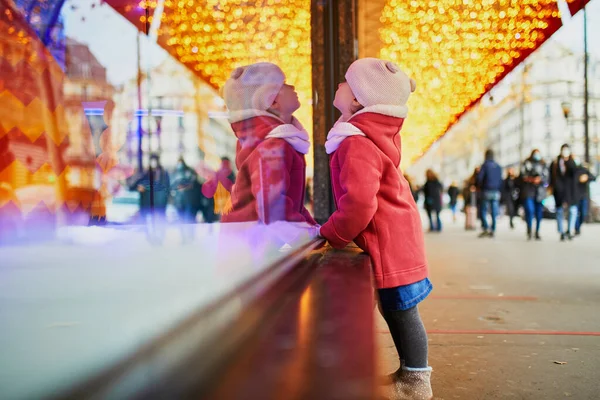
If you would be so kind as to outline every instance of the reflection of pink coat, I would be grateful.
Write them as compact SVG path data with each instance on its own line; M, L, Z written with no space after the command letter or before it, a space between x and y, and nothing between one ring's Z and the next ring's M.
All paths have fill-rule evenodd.
M264 115L259 115L231 124L238 140L236 154L237 178L232 190L232 211L221 218L223 222L261 221L268 224L280 220L295 222L307 222L313 225L317 224L303 205L306 179L306 166L305 157L283 138L266 138L274 129L285 124L277 118Z
M406 285L420 281L428 276L428 272L422 228L419 212L411 193L410 187L399 168L401 156L399 132L405 119L371 112L353 116L349 121L358 134L344 138L330 157L332 184L337 210L321 228L321 235L327 239L334 248L342 248L352 241L371 255L377 288L388 288Z
M215 173L215 176L206 181L202 186L202 192L204 196L208 198L212 198L215 194L219 183L221 183L225 189L230 193L232 189L233 183L228 177L233 173L230 169L221 169Z

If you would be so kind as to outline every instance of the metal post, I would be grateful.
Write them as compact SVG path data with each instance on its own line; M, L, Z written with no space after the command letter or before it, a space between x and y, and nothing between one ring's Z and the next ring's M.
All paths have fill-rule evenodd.
M589 130L589 110L588 105L589 101L588 78L588 51L587 28L587 11L585 5L586 1L582 0L583 13L584 41L584 122L584 138L585 154L584 158L586 163L590 163L590 153Z
M152 105L150 87L150 70L148 66L146 74L147 104L148 102L147 111L147 131L149 155L152 156L151 141L152 134L151 129L152 109ZM149 179L150 201L150 211L152 216L152 220L154 223L154 218L155 200L154 196L155 192L154 190L155 184L155 172L150 162L149 163ZM149 36L150 23L149 21L150 11L148 2L145 3L145 29L146 39L148 42Z
M588 49L587 26L587 17L586 0L581 0L583 12L583 22L584 56L584 108L583 113L584 135L584 161L589 164L590 160L589 122L589 106L588 108L589 101L588 78ZM586 220L587 223L591 222L591 213L588 213ZM590 195L589 190L586 195L588 204L590 204Z
M519 152L519 159L522 164L524 160L524 151L525 129L525 104L526 98L525 94L526 90L526 84L525 82L527 69L527 65L524 62L521 83L521 94L519 111L520 113Z
M137 125L137 130L138 146L137 157L138 173L142 173L143 169L143 151L142 142L143 138L142 123L142 93L141 86L142 82L141 61L141 53L140 34L138 31L137 36L137 90L138 102Z
M337 85L343 81L345 72L349 66L357 57L356 39L357 35L357 25L356 20L357 0L313 0L311 8L311 30L313 85L313 134L314 156L314 209L315 219L323 224L335 210L334 200L331 191L331 185L329 173L329 158L325 151L324 146L327 134L339 115L333 104Z

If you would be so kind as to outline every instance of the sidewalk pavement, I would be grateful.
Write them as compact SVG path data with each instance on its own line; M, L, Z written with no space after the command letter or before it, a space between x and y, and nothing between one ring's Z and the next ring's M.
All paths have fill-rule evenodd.
M524 222L516 221L516 230L509 230L507 218L500 218L496 239L478 238L479 231L465 231L462 216L455 224L446 218L444 232L426 234L428 257L434 290L428 299L419 306L429 335L430 364L433 368L433 386L436 399L578 399L600 399L600 224L583 226L583 235L570 242L560 242L555 220L544 220L542 227L542 241L527 241ZM398 367L397 354L384 320L378 315L377 328L379 333L381 374L393 371Z

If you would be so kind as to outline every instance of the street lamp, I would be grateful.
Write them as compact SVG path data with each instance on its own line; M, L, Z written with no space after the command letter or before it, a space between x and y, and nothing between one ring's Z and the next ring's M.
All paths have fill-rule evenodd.
M561 104L561 105L565 119L567 120L569 119L572 107L571 103L568 101L563 101Z
M154 116L156 124L156 129L158 148L158 153L161 154L162 152L162 141L161 137L162 131L162 119L163 117L161 113L162 113L163 105L163 96L158 96L157 99L157 105L156 109L161 110Z
M572 104L568 101L563 101L561 104L562 109L564 117L567 123L567 127L570 132L571 145L572 144L574 144L574 132L572 128L571 120Z
M162 141L161 137L162 131L162 120L163 116L161 115L155 115L154 118L155 118L156 126L156 133L157 137L158 149L157 149L159 156L162 152Z
M185 134L184 119L183 115L178 117L178 125L179 143L178 147L179 155L182 156L185 154L185 150L184 137Z

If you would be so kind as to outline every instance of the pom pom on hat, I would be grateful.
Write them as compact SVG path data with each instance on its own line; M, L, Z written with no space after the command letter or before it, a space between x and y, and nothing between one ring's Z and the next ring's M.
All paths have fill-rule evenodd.
M346 80L359 103L366 107L379 104L405 106L410 94L416 90L416 81L408 77L397 65L392 62L374 58L363 58L352 63L345 75Z
M226 82L222 90L223 97L227 106L230 111L237 111L249 109L254 109L265 111L270 108L279 92L283 86L285 81L285 75L281 69L275 64L266 62L262 62L236 68L232 72L230 77Z

